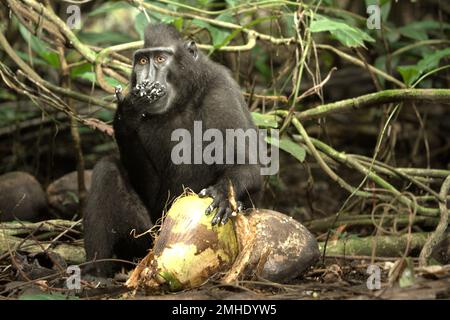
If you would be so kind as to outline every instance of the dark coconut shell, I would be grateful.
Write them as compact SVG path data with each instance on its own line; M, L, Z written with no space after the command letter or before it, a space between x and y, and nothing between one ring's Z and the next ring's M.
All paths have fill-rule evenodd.
M240 253L233 266L223 280L228 284L240 279L249 278L257 276L275 282L286 282L297 277L310 267L316 263L320 255L318 244L315 238L301 223L286 215L275 211L263 209L255 209L245 216L240 215L236 217L235 226L240 246Z

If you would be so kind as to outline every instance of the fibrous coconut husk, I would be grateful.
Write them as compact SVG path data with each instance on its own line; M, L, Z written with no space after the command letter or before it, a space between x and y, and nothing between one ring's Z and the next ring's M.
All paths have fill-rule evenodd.
M318 245L313 235L300 223L293 218L279 212L265 209L253 209L246 215L238 215L235 219L235 226L240 248L240 252L233 266L225 276L222 282L229 283L247 278L260 277L272 281L282 283L297 277L316 262L320 255Z
M193 193L179 198L174 202L163 221L160 233L155 242L153 250L144 258L133 272L126 284L130 287L136 287L140 282L149 287L155 287L164 286L171 290L177 290L199 286L218 272L229 270L238 253L238 245L232 221L220 226L212 226L211 221L215 212L208 216L205 215L205 210L212 203L212 198L200 198Z

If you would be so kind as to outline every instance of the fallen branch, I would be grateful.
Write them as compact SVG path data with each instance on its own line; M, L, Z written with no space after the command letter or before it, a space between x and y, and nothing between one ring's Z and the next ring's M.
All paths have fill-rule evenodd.
M21 222L17 221L7 222L0 223L0 234L4 235L15 236L22 236L28 234L37 229L42 232L61 232L67 229L73 228L74 221L58 219L53 220L48 220L34 223L30 222ZM79 224L75 232L81 232L81 224Z
M13 252L18 250L23 251L29 253L38 253L43 251L41 245L47 242L39 242L32 240L27 240L23 241L23 239L17 237L6 235L0 233L0 256L10 251ZM51 252L58 254L69 264L80 264L86 261L84 247L81 245L79 245L62 243L57 245L53 248L46 251Z
M377 227L382 221L382 226L396 225L398 227L404 227L408 225L410 220L409 216L402 215L375 217L376 226L370 215L341 215L337 223L334 224L335 217L333 216L315 220L304 222L304 225L310 230L316 232L325 232L334 227L335 228L341 225L347 225L348 227L365 226ZM439 221L437 218L431 217L415 216L413 222L414 225L419 225L425 227L435 227Z
M326 251L327 255L345 255L368 256L372 256L372 250L373 246L376 246L376 250L375 255L378 257L399 257L403 255L409 241L410 241L409 247L410 251L420 251L424 245L429 234L425 233L412 233L410 240L407 234L399 236L377 236L361 238L357 238L334 240L329 240L327 244ZM322 241L319 245L319 249L323 252L324 244Z
M65 234L69 232L79 234L80 232L81 223L67 220L49 220L37 223L21 222L8 222L0 223L0 257L6 256L10 253L18 250L30 253L35 253L42 252L45 245L50 244L45 251L56 253L69 263L78 264L85 262L85 252L82 244L70 243L55 243L54 239L58 239L58 235ZM33 234L33 239L27 239L27 236ZM50 239L56 236L53 240ZM74 229L76 226L78 230Z

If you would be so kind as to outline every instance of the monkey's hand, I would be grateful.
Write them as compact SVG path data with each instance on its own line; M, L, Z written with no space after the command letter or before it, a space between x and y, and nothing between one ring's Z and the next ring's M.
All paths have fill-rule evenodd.
M119 104L123 102L124 99L122 86L121 85L117 85L115 88L115 93L117 101Z
M229 217L236 213L244 211L244 205L240 201L236 201L233 195L230 194L230 187L225 184L220 183L215 185L214 185L200 191L199 195L201 198L206 197L212 197L213 201L210 206L209 205L205 212L207 215L211 214L217 207L217 211L212 221L212 225L215 225L219 223L224 224L228 221Z
M141 83L137 84L135 88L132 91L132 93L137 100L148 103L152 103L158 100L165 95L167 91L165 86L161 84L161 83L157 81L153 82L147 81L149 80L145 80Z

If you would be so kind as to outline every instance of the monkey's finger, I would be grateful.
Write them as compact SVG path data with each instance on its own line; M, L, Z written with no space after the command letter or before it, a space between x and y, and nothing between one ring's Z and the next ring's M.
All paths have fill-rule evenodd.
M231 209L231 208L228 207L225 211L225 213L222 218L221 223L222 225L226 224L233 212Z
M223 215L224 215L226 208L226 207L222 205L220 206L219 206L218 210L211 223L213 226L217 224L221 221Z
M209 205L205 211L205 214L208 215L217 207L219 206L220 200L221 199L214 199L212 203Z
M210 187L211 188L206 188L201 190L199 194L198 194L200 198L209 197L215 198L215 197L217 193Z
M206 208L205 213L207 215L211 214L211 213L214 209L213 205L212 204Z
M123 89L122 91L122 87L121 85L117 85L115 88L115 92L116 98L118 102L122 102L124 98L122 93Z

